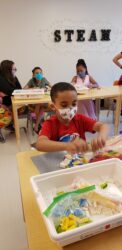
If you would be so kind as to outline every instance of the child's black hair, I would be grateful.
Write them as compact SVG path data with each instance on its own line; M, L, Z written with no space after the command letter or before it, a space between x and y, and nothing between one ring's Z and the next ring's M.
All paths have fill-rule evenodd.
M41 70L42 72L42 69L41 68L37 66L38 67L34 67L34 69L32 71L33 75L35 71L36 70Z
M58 92L69 91L75 91L77 93L76 89L75 88L72 84L65 82L60 82L55 84L54 84L51 89L50 94L52 102L53 101L55 101L55 99L57 96Z
M87 66L84 59L79 59L77 62L76 67L80 66L84 66L82 67L86 68L86 73L88 74Z

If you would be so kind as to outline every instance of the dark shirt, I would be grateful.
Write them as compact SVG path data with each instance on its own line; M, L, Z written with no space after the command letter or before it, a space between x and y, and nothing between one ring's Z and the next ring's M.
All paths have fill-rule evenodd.
M11 83L7 80L1 75L0 76L0 92L2 92L7 95L4 97L3 98L3 104L7 106L10 106L11 104L11 100L12 92L16 89L20 89L22 88L16 76L14 84Z

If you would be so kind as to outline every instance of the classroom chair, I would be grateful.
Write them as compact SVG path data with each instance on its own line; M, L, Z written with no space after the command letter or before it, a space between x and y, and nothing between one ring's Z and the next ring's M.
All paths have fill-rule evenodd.
M34 137L34 128L36 121L36 114L34 112L30 112L28 113L27 124L27 131L29 127L29 124L30 122L31 132ZM40 119L39 127L41 128L41 125L43 121L43 117L41 114Z
M30 112L29 114L28 112L27 125L27 130L29 126L29 122L30 122L31 130L32 135L34 136L34 128L36 121L36 114L34 112ZM40 119L39 130L40 130L43 123L45 121L51 117L52 114L53 116L54 112L50 112L52 111L48 112L44 111L44 114L42 115L40 115Z
M29 122L30 122L31 128L31 132L34 137L34 127L36 122L36 118L35 109L33 105L29 105L29 109L27 123L27 130L29 126ZM41 128L44 121L50 118L54 113L51 109L50 106L50 104L45 104L45 107L43 107L43 113L40 114L40 118L39 129L39 132Z

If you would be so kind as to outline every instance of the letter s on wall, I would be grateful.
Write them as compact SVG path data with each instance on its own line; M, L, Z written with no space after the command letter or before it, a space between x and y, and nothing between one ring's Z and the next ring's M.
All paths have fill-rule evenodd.
M60 42L61 40L61 35L60 30L55 30L54 33L54 41L56 42Z

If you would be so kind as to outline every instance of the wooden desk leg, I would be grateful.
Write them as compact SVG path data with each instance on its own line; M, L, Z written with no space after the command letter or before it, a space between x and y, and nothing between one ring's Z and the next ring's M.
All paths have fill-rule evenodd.
M115 112L114 127L114 133L116 136L119 132L120 117L121 107L121 97L120 96L116 98L116 108Z
M18 114L17 110L17 106L13 105L12 108L13 108L13 112L14 124L16 137L17 141L20 139L20 135L19 126Z
M100 99L96 99L95 102L95 109L97 120L99 120L100 109L100 105L101 101Z

